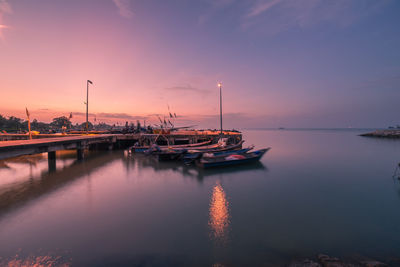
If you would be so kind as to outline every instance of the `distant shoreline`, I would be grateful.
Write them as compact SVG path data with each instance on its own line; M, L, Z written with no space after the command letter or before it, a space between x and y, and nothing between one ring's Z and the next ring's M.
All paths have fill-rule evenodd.
M382 131L387 130L389 129L381 128L264 128L260 127L252 128L254 127L250 128L241 128L241 130L261 130L280 131L367 131L365 132L372 131L378 131L376 130Z

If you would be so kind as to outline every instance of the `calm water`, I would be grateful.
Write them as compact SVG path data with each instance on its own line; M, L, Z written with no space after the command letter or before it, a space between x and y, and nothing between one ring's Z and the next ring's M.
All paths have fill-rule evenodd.
M83 162L75 162L74 153L58 153L57 171L49 173L45 155L7 161L0 169L0 254L5 262L14 260L36 262L44 259L67 263L76 266L117 266L122 265L161 266L207 266L218 264L231 266L281 264L322 253L339 257L366 256L382 260L400 256L400 182L391 176L400 158L400 140L385 140L358 137L358 131L276 131L255 130L244 132L245 144L260 147L272 147L259 164L239 168L209 171L202 171L174 163L160 163L146 157L130 157L122 151L93 153Z

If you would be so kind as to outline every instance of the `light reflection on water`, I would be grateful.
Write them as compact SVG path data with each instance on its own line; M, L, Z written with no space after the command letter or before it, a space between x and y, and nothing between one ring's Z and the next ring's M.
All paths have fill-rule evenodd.
M210 215L209 224L211 228L211 234L213 239L218 243L225 244L228 240L229 226L230 222L229 207L229 203L227 200L226 195L219 181L218 181L216 185L214 186L210 204L210 209L209 213Z

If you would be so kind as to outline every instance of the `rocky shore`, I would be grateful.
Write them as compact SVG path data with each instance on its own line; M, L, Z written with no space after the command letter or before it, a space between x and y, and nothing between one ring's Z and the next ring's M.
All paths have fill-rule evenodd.
M376 130L376 131L368 133L362 134L359 136L370 137L389 138L400 138L400 130Z

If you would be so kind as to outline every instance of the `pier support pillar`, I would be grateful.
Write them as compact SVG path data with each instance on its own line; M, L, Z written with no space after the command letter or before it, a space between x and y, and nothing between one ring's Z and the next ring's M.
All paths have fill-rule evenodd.
M82 149L77 149L77 159L79 160L83 160L84 156L84 150Z
M56 171L56 152L54 151L50 151L52 152L48 152L48 168L49 172L53 172Z
M48 159L51 160L55 160L56 158L56 152L54 151L50 151L52 152L48 152Z

